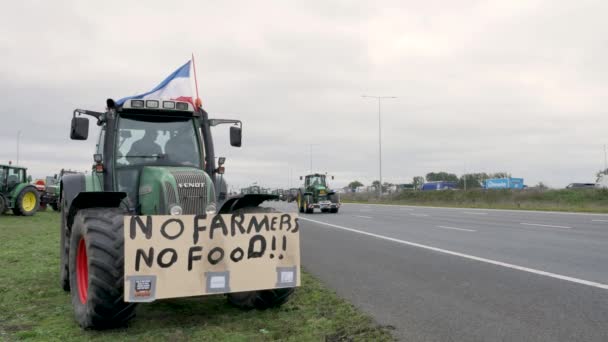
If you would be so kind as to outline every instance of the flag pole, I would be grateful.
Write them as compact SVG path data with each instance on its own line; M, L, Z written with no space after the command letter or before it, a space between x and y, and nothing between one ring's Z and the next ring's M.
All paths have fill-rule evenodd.
M192 63L194 76L195 82L196 96L195 103L196 107L201 107L202 105L202 101L200 100L198 86L197 76L196 71L194 54L192 52Z

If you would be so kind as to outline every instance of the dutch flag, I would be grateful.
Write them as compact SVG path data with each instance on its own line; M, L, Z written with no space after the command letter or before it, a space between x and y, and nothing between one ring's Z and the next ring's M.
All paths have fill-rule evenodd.
M194 106L194 102L193 81L191 69L193 68L192 60L190 60L177 69L158 85L154 88L146 93L122 98L115 103L119 106L123 105L127 100L134 99L156 99L182 101L189 102Z

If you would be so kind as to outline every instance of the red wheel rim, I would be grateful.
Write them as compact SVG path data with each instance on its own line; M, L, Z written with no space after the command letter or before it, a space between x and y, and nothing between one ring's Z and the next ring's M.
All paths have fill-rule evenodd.
M81 303L85 304L87 299L88 285L88 264L86 248L85 239L81 238L78 245L76 256L76 275L77 281L78 293Z

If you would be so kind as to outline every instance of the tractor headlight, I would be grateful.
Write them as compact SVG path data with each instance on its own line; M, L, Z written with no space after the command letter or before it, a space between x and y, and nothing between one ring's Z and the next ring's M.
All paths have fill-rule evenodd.
M173 215L182 215L183 211L182 207L178 205L175 205L170 208L170 214Z
M216 205L215 203L209 203L205 209L206 214L209 215L215 215L217 210Z

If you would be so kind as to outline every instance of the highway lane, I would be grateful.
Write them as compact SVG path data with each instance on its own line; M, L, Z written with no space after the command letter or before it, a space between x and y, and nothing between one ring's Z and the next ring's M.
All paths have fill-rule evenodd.
M510 341L532 340L545 341L608 341L608 215L575 214L536 212L345 204L337 215L316 213L311 215L302 214L302 258L304 266L341 295L368 312L381 324L394 326L396 336L405 340ZM278 209L292 211L296 206L274 203Z

